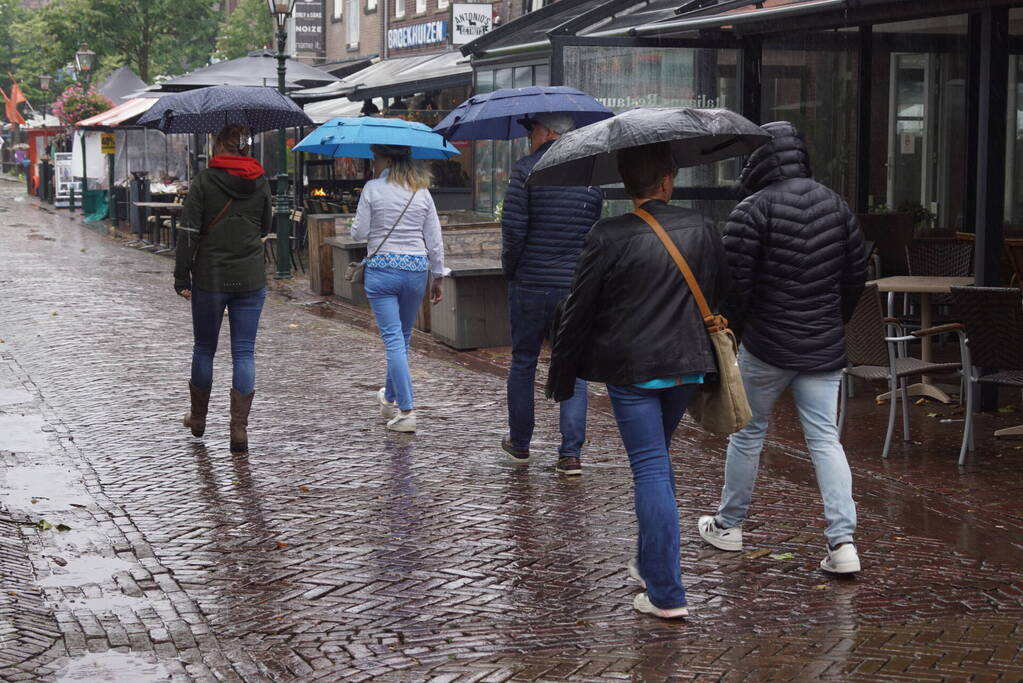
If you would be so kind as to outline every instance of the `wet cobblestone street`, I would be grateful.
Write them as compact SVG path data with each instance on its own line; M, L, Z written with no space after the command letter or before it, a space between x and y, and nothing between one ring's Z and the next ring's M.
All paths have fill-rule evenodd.
M414 435L386 433L375 402L385 366L380 341L370 330L315 313L311 297L268 296L256 349L257 379L248 458L229 454L227 419L231 361L224 328L206 437L194 440L179 422L186 406L191 334L188 304L173 294L170 259L136 250L23 196L24 187L0 181L0 509L0 680L11 681L666 680L1023 681L1023 450L978 439L979 459L962 472L954 466L960 426L914 414L915 437L930 447L897 445L888 464L879 462L885 419L869 397L853 401L849 428L863 572L852 580L828 577L817 566L824 552L822 509L811 466L789 410L779 419L764 457L743 553L716 552L698 540L696 518L714 510L721 484L725 442L684 423L674 441L683 533L682 562L692 617L670 624L633 612L635 589L624 571L634 543L631 477L609 408L599 397L591 410L582 478L555 475L556 412L541 404L532 464L517 467L503 457L498 443L505 430L504 378L443 353L416 353L412 362L420 432ZM40 529L40 519L72 530Z

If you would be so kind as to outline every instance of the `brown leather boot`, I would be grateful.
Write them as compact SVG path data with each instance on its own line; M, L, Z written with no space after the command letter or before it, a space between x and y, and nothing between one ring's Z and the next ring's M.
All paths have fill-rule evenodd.
M198 437L202 437L205 431L206 425L206 420L210 395L210 390L201 390L189 381L189 386L191 403L190 410L185 414L183 422L184 426L191 429L193 436Z
M247 424L253 398L254 392L244 395L232 387L230 395L230 452L235 453L247 453L248 449L247 430Z

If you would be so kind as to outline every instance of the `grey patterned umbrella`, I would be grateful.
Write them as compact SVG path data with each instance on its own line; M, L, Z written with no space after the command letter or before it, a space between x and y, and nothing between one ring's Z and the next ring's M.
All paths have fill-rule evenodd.
M215 86L162 96L137 122L146 127L158 129L165 133L216 133L226 125L239 124L247 126L253 133L282 128L315 125L298 105L275 89L266 87L226 86Z
M601 185L622 182L617 167L617 151L626 148L661 142L670 142L676 165L680 168L699 165L746 154L772 139L768 133L739 114L727 109L661 108L637 108L569 132L557 140L537 163L527 180L527 184L564 186L585 185Z

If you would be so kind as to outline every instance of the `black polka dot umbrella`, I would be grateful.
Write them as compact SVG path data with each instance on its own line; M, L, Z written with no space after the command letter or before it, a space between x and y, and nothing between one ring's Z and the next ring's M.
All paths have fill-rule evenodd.
M167 133L216 133L227 125L238 124L247 126L253 133L283 128L315 125L299 106L288 97L270 87L224 86L213 86L163 96L139 119L138 124Z

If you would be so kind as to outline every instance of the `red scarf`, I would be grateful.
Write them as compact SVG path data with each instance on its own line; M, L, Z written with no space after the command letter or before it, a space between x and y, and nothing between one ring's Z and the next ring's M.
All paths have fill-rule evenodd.
M224 170L233 175L246 179L252 180L260 178L265 174L265 170L257 160L251 157L244 156L216 155L209 162L208 166L212 168L219 168Z

